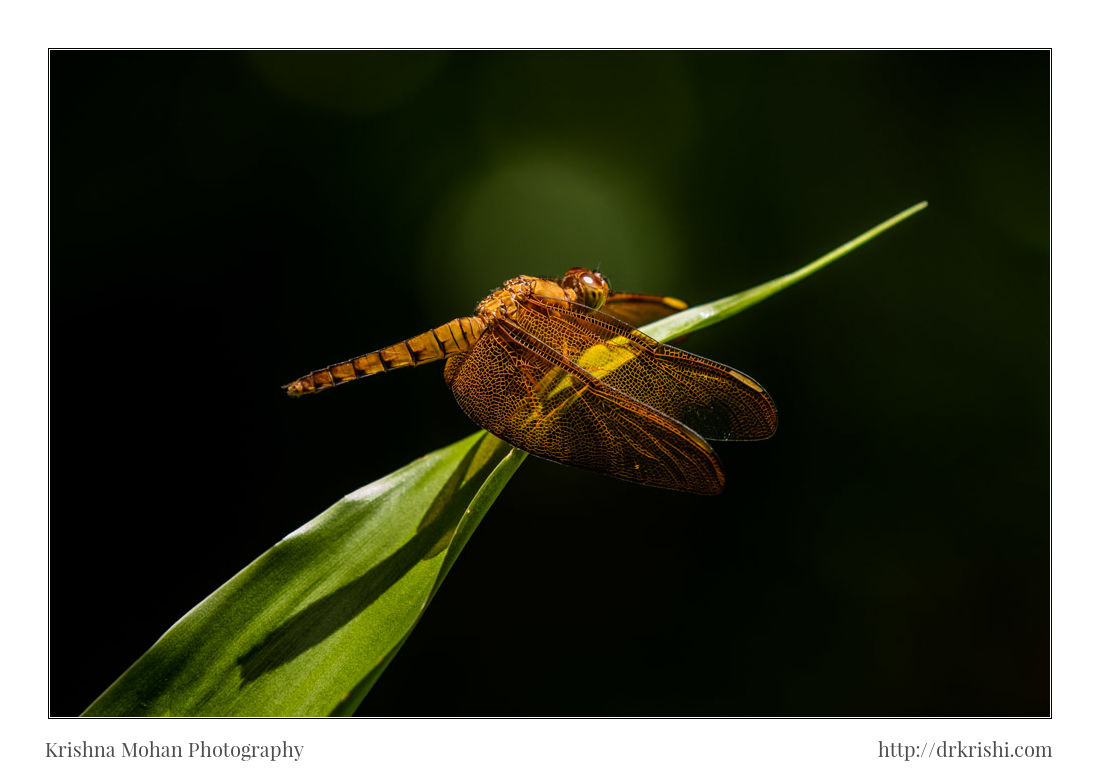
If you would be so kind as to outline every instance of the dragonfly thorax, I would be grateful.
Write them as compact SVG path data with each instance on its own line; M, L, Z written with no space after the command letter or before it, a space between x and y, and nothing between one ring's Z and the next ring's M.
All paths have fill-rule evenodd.
M513 317L518 309L520 301L534 292L534 288L539 279L528 276L520 276L505 283L501 289L495 291L487 297L477 306L476 315L488 324L498 317Z

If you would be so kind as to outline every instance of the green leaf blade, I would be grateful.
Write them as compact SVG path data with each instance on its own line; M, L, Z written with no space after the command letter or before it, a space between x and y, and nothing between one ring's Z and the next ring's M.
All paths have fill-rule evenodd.
M87 709L84 715L328 715L384 661L412 629L470 534L522 459L510 447L481 431L350 494L271 548L176 623L147 653Z

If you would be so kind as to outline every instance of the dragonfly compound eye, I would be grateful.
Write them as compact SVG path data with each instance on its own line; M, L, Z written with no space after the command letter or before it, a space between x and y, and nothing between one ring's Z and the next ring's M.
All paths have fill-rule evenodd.
M568 271L563 279L562 285L574 291L578 302L592 308L599 309L607 299L610 291L608 283L599 272L582 268L573 268Z

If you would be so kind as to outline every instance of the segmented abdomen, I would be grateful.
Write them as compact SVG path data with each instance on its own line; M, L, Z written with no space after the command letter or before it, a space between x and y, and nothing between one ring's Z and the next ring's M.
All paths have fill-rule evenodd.
M479 317L462 317L396 344L310 373L283 387L290 396L300 396L317 392L339 384L378 373L409 366L416 366L468 351L479 338L486 326Z

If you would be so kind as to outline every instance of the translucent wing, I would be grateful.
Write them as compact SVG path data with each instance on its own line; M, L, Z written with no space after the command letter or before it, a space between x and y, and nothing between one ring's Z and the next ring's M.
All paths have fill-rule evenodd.
M684 424L705 438L723 440L755 440L770 437L777 427L777 416L774 404L763 387L744 373L652 339L610 316L576 303L532 295L523 300L514 320L518 326L559 353L595 379Z
M677 298L617 292L612 292L601 309L605 313L634 327L639 327L687 308L687 304Z
M445 375L460 406L474 421L504 440L537 456L645 484L703 494L719 493L724 485L724 473L712 449L700 436L677 421L606 384L599 381L506 318L489 328L469 353L450 358Z

